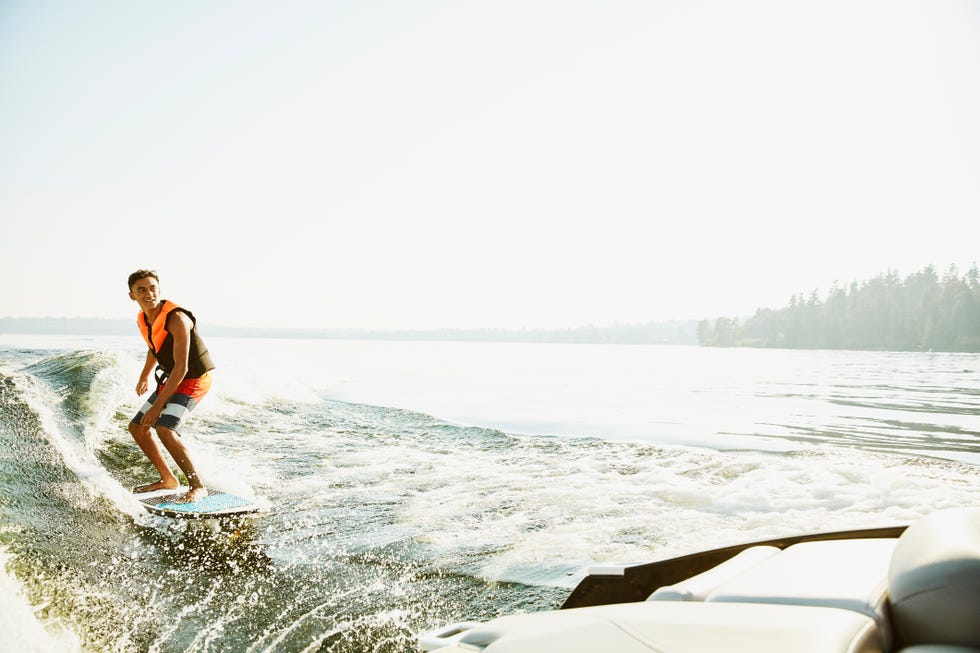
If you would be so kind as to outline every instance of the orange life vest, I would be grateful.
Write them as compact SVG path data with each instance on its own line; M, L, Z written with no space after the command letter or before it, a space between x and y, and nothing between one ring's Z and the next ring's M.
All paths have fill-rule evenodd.
M144 312L140 311L137 317L137 325L150 350L153 354L164 377L169 376L175 366L173 347L173 336L167 329L167 321L172 312L182 312L191 318L193 324L190 334L190 346L186 379L199 378L215 367L205 346L197 331L195 318L192 313L168 300L163 300L160 312L151 325Z

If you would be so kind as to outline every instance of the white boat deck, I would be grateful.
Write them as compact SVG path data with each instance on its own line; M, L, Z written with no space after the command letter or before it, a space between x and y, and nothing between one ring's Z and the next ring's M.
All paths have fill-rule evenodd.
M942 511L914 523L898 538L868 538L802 542L781 550L775 547L750 547L708 571L654 590L647 601L604 605L503 617L475 627L457 628L455 633L425 639L425 651L441 647L441 653L481 652L486 653L606 653L680 653L710 651L773 653L947 653L980 652L980 508Z

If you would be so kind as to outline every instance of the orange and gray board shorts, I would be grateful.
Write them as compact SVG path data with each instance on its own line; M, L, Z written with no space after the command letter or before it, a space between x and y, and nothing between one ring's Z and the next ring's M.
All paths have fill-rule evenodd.
M211 387L212 378L209 372L197 378L183 380L168 401L162 411L154 426L160 426L176 432L182 420L200 401ZM162 386L158 386L157 390L153 392L130 422L139 424L143 416L153 405Z

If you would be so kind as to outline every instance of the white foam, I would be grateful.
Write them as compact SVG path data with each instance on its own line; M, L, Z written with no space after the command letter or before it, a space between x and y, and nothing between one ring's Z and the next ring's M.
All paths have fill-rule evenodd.
M52 621L41 622L36 615L33 607L25 596L23 588L8 571L8 565L13 558L4 549L0 548L0 650L21 653L48 653L55 651L62 653L69 653L82 650L79 638L72 632L59 623Z
M190 453L198 472L208 487L237 495L255 502L262 507L266 505L266 498L257 496L254 488L257 481L267 480L266 475L256 470L242 449L229 447L219 441L230 436L219 434L208 434L208 442L196 434L186 434L181 436ZM251 434L244 437L248 438L255 437ZM237 434L229 437L243 437Z
M107 470L96 459L93 451L87 444L67 434L65 428L63 419L59 417L54 407L59 405L61 399L53 391L27 376L20 375L13 378L21 398L38 417L43 432L49 442L59 453L66 466L74 472L82 483L93 495L98 494L108 498L122 511L134 517L142 516L143 512L131 493L109 474Z
M115 415L121 408L135 414L136 408L142 401L135 393L135 386L141 364L131 357L119 352L110 352L106 351L106 365L99 369L91 383L82 403L84 413L81 423L87 448L93 452L98 450L115 429ZM131 379L132 383L126 383Z
M333 398L412 409L464 424L535 433L494 447L470 446L467 440L436 442L429 436L378 439L317 424L303 408L301 417L266 413L277 424L258 433L263 443L249 454L258 475L281 467L274 454L310 461L306 473L283 480L277 490L313 511L321 507L315 496L334 506L378 505L395 513L398 523L344 536L378 546L383 540L414 536L440 564L498 580L568 584L591 563L614 561L639 561L785 534L904 523L937 508L980 502L972 468L952 462L830 446L785 437L788 416L802 426L819 426L833 420L830 385L867 375L873 385L874 370L847 371L843 381L819 366L831 360L846 366L847 354L760 355L768 369L749 369L759 352L721 352L729 372L685 370L678 360L659 359L660 348L589 348L451 343L302 342L285 343L239 342L268 381L267 391L276 395L275 378L301 379ZM603 440L541 438L549 432L565 435L602 435ZM882 413L884 408L849 407L854 417ZM520 374L520 357L537 356L529 374ZM645 443L612 442L610 437L640 434ZM344 418L343 406L331 406L324 422ZM697 362L718 353L683 350ZM652 380L643 375L647 365L663 376ZM814 368L803 374L793 367L804 363ZM860 363L872 369L876 355ZM224 349L231 358L247 353ZM944 413L929 418L943 424ZM918 358L905 361L911 371ZM595 375L581 378L586 367Z
M665 348L492 345L473 343L402 343L215 339L212 349L220 366L214 390L190 418L187 441L208 484L252 499L256 488L274 488L275 500L289 502L309 527L295 544L296 556L306 555L310 540L325 548L355 542L371 548L404 538L417 541L437 564L498 580L569 584L592 563L641 561L783 534L905 523L937 508L980 503L974 466L906 453L886 441L887 453L808 442L792 430L881 426L887 430L883 417L922 421L940 428L963 423L960 415L911 411L918 387L948 384L948 372L977 357L926 359L921 356L819 352L723 352ZM506 426L510 432L529 431L534 438L472 433L417 415L322 402L322 395L374 405L406 408L467 425ZM338 510L351 510L352 523L374 509L381 515L366 529L323 538L322 525ZM66 458L91 463L57 428L57 420L48 415L45 429L65 443ZM896 397L909 405L889 415L886 404ZM114 429L128 439L110 420L92 428ZM276 554L293 546L284 534ZM886 358L891 366L887 375L875 368ZM839 416L837 400L868 405L843 407ZM539 437L549 433L597 439ZM118 483L105 481L106 494L118 487Z
M592 563L642 561L779 535L905 523L939 507L976 504L980 499L969 469L899 464L887 458L866 458L830 453L801 458L759 453L732 453L705 451L624 452L615 446L584 461L574 446L553 454L537 451L502 459L479 453L468 453L427 468L429 488L412 495L405 508L404 519L425 535L425 539L450 566L466 560L468 550L493 551L482 558L479 574L492 579L529 581L551 566L553 574L539 579L547 584L562 583L560 564L578 566L579 574Z

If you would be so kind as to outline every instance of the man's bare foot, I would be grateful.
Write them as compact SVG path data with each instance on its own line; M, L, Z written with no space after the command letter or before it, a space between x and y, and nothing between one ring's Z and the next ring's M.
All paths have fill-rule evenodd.
M162 479L155 482L138 486L134 488L133 493L141 493L165 489L175 489L180 486L177 479L167 480L166 481Z
M181 504L186 503L192 503L208 496L208 491L206 487L201 486L192 488L186 493L179 497L173 500L173 503Z

